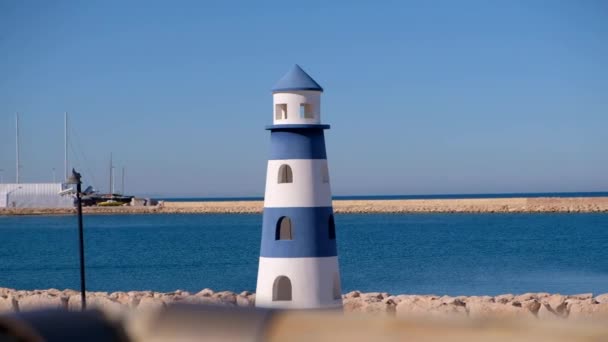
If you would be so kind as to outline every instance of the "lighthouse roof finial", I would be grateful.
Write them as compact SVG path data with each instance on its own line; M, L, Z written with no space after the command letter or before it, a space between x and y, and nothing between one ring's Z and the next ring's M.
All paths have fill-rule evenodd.
M275 85L272 90L273 92L286 91L309 90L322 92L323 88L297 64L295 64L290 71L285 74Z

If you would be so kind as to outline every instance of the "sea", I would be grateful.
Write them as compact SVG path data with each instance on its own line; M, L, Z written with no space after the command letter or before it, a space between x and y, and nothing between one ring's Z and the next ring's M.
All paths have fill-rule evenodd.
M568 213L450 214L423 213L419 214L337 214L335 218L343 292L355 290L386 292L398 294L496 295L506 293L544 292L568 294L585 293L608 293L608 213ZM139 290L172 291L178 289L196 292L204 288L235 291L255 291L262 221L261 214L150 214L146 215L84 215L87 289L95 291L120 291ZM79 289L79 264L77 218L73 216L2 216L0 220L0 286L19 289Z

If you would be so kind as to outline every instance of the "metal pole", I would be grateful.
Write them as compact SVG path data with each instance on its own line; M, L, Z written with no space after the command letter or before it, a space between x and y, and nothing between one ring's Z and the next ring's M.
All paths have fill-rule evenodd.
M68 114L66 111L64 114L64 161L65 179L67 180L69 176L68 163Z
M18 111L15 115L16 123L16 181L17 185L20 181L19 174L20 163L19 148L19 118Z
M81 309L84 311L86 308L86 295L85 272L85 266L84 243L83 222L82 211L81 188L81 184L80 179L78 179L76 196L77 198L78 214L79 236L79 242L80 264L80 277L81 285L80 283L81 291Z

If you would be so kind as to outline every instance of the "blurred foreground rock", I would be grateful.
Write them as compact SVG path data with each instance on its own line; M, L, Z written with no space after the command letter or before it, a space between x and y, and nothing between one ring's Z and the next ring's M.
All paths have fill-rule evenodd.
M468 317L478 319L490 318L507 319L574 320L593 319L608 320L608 293L595 296L588 294L566 295L542 293L528 293L519 295L507 294L496 296L471 296L393 295L381 292L365 293L353 291L343 295L344 312L397 317L464 318ZM227 291L216 292L210 289L204 289L195 294L180 290L164 293L150 291L108 292L87 292L87 303L89 308L98 308L110 316L116 317L128 312L140 310L158 310L175 303L208 304L232 307L250 307L255 305L255 293L245 291L238 293ZM80 309L80 293L73 290L60 290L54 289L29 291L0 288L0 312L25 311L41 308L65 309L74 311Z

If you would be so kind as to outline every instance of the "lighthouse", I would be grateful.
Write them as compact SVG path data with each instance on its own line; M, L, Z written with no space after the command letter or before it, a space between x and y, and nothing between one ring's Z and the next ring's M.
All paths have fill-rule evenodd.
M309 309L342 308L340 277L330 183L324 136L324 131L330 127L321 123L320 98L324 89L300 67L296 65L279 80L273 89L273 124L266 128L270 133L270 154L267 171L261 244L256 295L256 306L271 308Z

